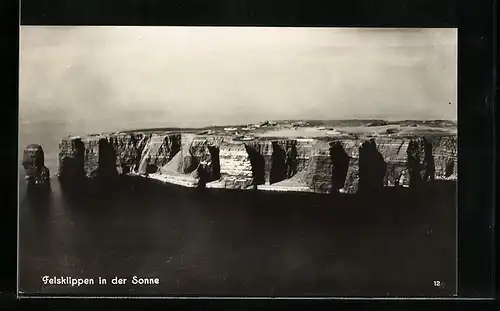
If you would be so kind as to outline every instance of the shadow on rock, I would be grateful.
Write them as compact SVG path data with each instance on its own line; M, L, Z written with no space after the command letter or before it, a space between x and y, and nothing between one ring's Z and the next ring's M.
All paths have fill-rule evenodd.
M362 144L359 151L359 192L376 192L384 189L384 179L387 166L383 156L377 149L375 141L373 139Z
M340 142L333 142L330 146L330 156L332 163L332 193L334 194L338 193L338 190L344 187L346 179L349 166L350 158L344 149Z
M251 147L245 145L245 147L249 157L251 163L253 176L254 180L254 185L260 185L265 183L265 160L262 154L261 154L257 151Z

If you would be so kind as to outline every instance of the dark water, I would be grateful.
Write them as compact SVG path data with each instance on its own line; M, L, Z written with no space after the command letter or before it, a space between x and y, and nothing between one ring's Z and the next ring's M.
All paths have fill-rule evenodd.
M47 195L32 192L28 197L26 185L20 184L20 290L25 293L106 294L120 295L135 294L161 295L288 296L308 295L337 296L451 296L455 290L455 184L443 182L417 192L406 189L373 195L336 198L324 195L271 193L188 189L170 185L158 185L135 179L123 179L113 187L92 195L68 196L61 191L57 179L53 177L51 192ZM45 275L112 279L115 275L129 279L134 275L142 277L159 277L160 285L91 285L76 287L57 285L43 285L41 279ZM442 286L436 287L433 281L439 281Z

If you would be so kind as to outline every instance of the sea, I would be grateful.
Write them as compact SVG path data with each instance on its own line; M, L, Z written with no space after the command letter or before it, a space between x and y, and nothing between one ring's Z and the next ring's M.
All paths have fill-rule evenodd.
M305 193L281 193L212 189L195 189L156 183L136 177L124 178L97 193L69 194L61 188L56 176L58 144L62 137L73 133L57 122L22 124L20 129L19 188L19 289L20 295L79 296L230 297L403 297L413 296L450 297L456 293L456 184L450 181L435 182L424 189L394 189L368 195L337 196ZM23 147L31 143L41 144L45 152L45 162L52 174L50 191L44 193L29 192L24 180L24 169L20 166Z

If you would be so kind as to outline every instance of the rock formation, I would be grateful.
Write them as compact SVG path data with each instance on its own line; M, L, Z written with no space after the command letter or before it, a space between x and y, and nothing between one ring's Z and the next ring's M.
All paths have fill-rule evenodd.
M44 153L43 149L40 145L34 144L29 144L25 149L23 154L22 163L26 173L25 177L29 185L42 185L44 186L50 184L50 172L48 168L44 165Z
M256 189L274 191L299 191L321 193L353 193L359 191L376 191L386 187L402 187L417 186L436 179L457 179L457 156L456 135L451 134L415 135L396 137L386 134L375 137L362 136L316 138L284 137L258 137L244 141L236 139L230 135L166 132L161 134L133 133L121 133L81 137L69 137L60 142L59 173L62 180L70 181L76 178L92 179L100 176L113 177L121 174L136 175L184 186L195 187L239 189Z

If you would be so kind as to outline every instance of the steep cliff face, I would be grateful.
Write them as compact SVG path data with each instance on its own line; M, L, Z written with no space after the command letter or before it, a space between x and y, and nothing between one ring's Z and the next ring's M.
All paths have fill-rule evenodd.
M344 148L349 146L351 142L347 141L319 141L312 139L296 139L276 142L278 154L274 159L273 166L279 168L272 172L278 171L279 178L274 179L269 190L282 188L286 191L296 188L300 191L307 191L321 193L328 193L341 191L346 187L350 187L358 180L358 176L353 173L353 169L357 173L357 155L352 152L349 155ZM355 155L355 161L351 164L351 155Z
M425 182L430 180L434 180L435 176L435 165L434 158L432 152L432 145L425 137L421 137L423 138L412 139L409 144L407 152L408 156L407 158L407 162L409 173L410 180L409 183L410 186L417 186Z
M260 185L270 185L292 177L296 174L296 166L297 155L291 150L295 148L294 141L290 140L255 140L243 142L228 139L224 143L220 145L220 181L211 184L212 187L235 188L245 189L250 188L255 188Z
M435 177L438 179L456 179L458 174L457 167L457 138L454 136L445 136L441 137L434 137L429 139L432 146L435 168Z
M377 138L359 139L337 141L344 148L337 153L342 154L344 153L348 156L349 160L345 182L343 188L339 188L340 192L353 193L363 189L371 190L373 191L382 187L393 187L398 186L407 187L411 185L416 186L422 182L433 180L435 177L435 167L432 147L427 139L423 137L417 138L400 138L381 137ZM450 156L455 158L457 154Z
M388 138L380 138L375 141L377 150L383 157L386 168L383 181L384 186L392 187L393 186L409 186L407 157L408 156L407 151L410 145L410 139Z
M329 143L320 141L322 142L317 141L312 147L312 151L309 162L306 169L306 179L305 177L306 184L313 192L324 193L331 193L332 167L332 163L330 159L330 148Z
M131 171L137 173L139 170L144 151L149 140L150 139L150 135L137 134L137 136L139 139L136 145L136 154L133 166L132 165Z
M338 146L336 153L340 153L345 152L349 160L345 180L342 187L338 188L338 192L349 193L354 193L358 191L359 187L359 183L360 175L359 168L360 148L363 141L355 139L345 140L333 142ZM338 180L338 184L342 184L342 180Z
M269 184L274 184L283 180L291 178L297 174L298 170L298 161L297 140L276 140L272 142L272 153L270 161L272 163L268 169L269 173Z
M195 187L199 186L200 180L200 176L198 171L199 167L199 163L195 157L191 154L190 149L192 141L190 137L182 137L179 142L181 146L179 151L173 156L173 158L164 165L160 167L157 172L149 175L149 177L155 179L175 184L191 187Z
M83 170L86 177L93 177L97 175L99 164L99 143L100 137L86 137L81 140L83 144L84 152Z
M221 175L220 160L220 146L224 140L220 137L199 137L193 136L188 139L189 144L188 151L192 162L191 166L197 170L201 183L205 184L219 179Z
M249 156L252 167L253 181L253 185L257 186L258 185L269 184L271 181L271 171L273 163L273 149L272 142L267 140L253 140L244 143L247 152Z
M119 173L125 174L131 172L136 164L137 160L139 142L142 138L141 134L120 134L109 137L108 142L113 148L114 152L116 155L116 164Z
M246 189L252 187L254 184L254 171L259 171L259 168L253 169L251 158L249 151L243 143L233 141L229 139L222 142L219 147L220 175L220 179L207 184L206 187L217 188ZM255 159L253 165L257 165Z
M376 191L384 187L406 186L416 186L435 179L456 179L457 151L455 137L415 137L411 138L395 137L320 139L268 139L260 138L244 141L236 140L228 136L200 135L185 133L175 133L146 135L141 133L118 134L64 139L60 145L60 175L91 177L133 173L176 184L211 188L256 189L282 191L302 191L322 193L352 193L362 190Z
M177 168L177 172L184 174L189 174L193 172L198 172L200 164L200 160L205 156L204 150L200 150L200 148L193 148L193 141L196 136L187 134L182 136L180 152L180 161ZM197 157L192 153L196 151Z
M351 158L344 148L344 145L339 141L334 141L329 144L330 158L332 167L332 174L331 179L332 184L331 187L331 192L339 192L344 190L347 183L347 179L349 168Z
M81 177L94 178L98 176L107 176L111 177L117 174L126 173L130 172L136 163L137 159L138 140L142 137L140 135L124 134L117 134L115 135L94 135L81 138L78 137L63 139L60 144L59 163L59 176L63 178L74 178Z
M133 173L185 186L202 186L208 182L220 179L220 173L219 147L222 142L222 138L218 137L201 137L193 134L185 133L172 133L164 135L143 135L140 140L136 139L137 143L136 154L140 154L139 159L135 159L135 162L139 163L136 170L132 170Z
M145 145L142 151L138 171L141 174L157 173L158 168L168 163L180 150L181 146L181 134L171 134L163 135L153 134L148 137L147 142L143 142Z

